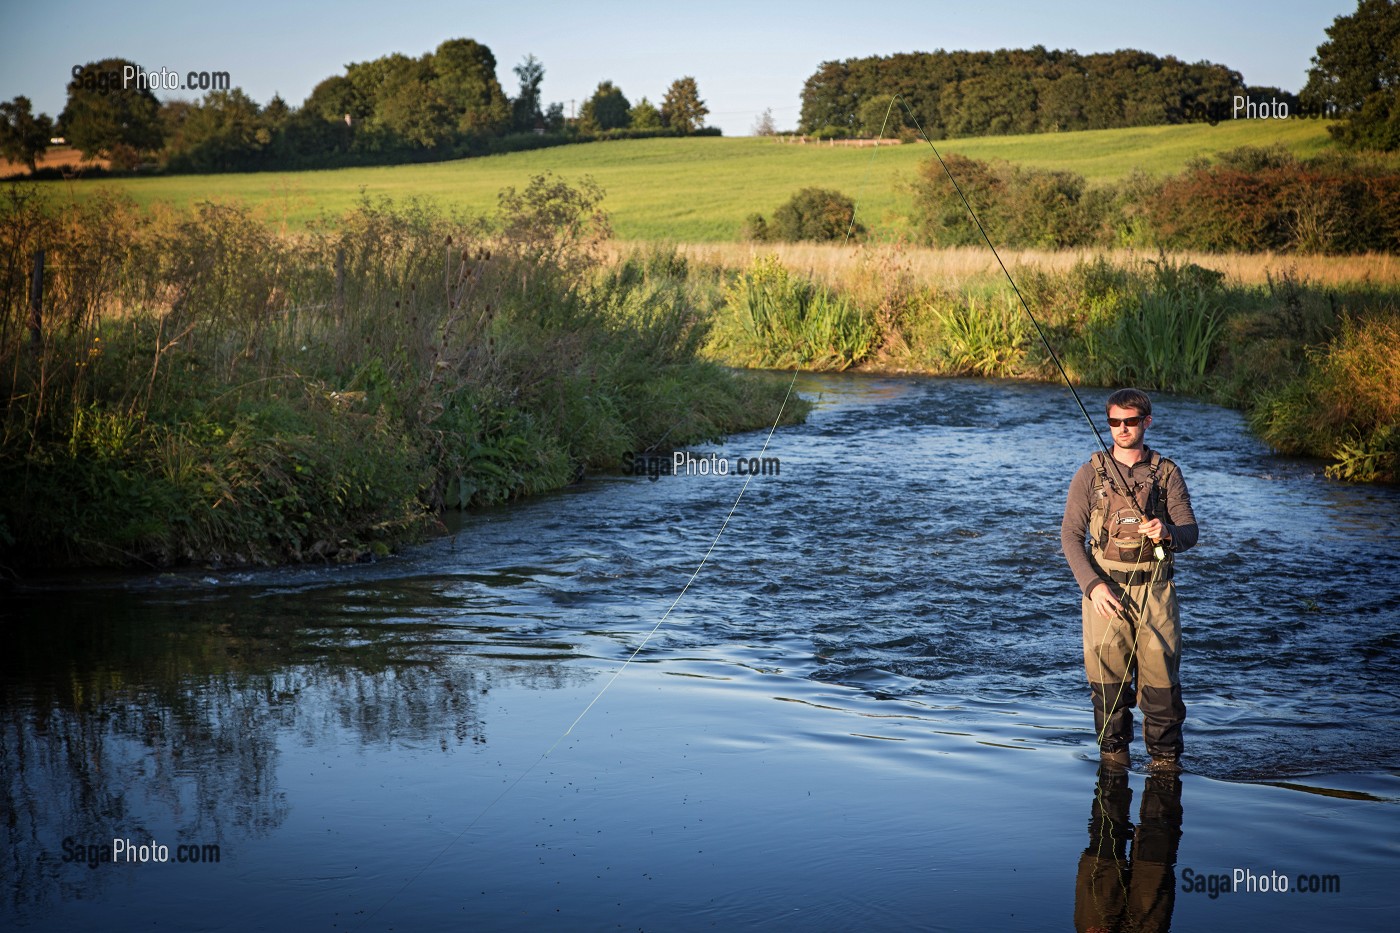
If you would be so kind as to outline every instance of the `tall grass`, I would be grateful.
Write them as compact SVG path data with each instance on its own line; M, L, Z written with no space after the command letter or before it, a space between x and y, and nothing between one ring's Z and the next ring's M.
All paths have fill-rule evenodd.
M846 297L791 274L775 257L761 257L739 274L727 292L725 303L717 318L713 344L716 353L729 361L751 366L824 370L843 370L865 359L876 345L878 333L874 320Z
M670 263L672 275L609 276L597 259L607 228L598 188L541 176L519 191L508 190L489 220L449 216L424 203L365 199L349 214L295 235L276 235L243 205L203 202L188 212L143 212L115 196L60 210L12 188L0 211L0 517L0 558L9 564L237 563L350 558L385 550L432 528L439 508L498 502L562 485L589 468L615 468L623 453L661 442L676 445L773 422L783 389L696 358L708 324L692 301L683 258ZM37 339L30 337L26 293L30 256L46 250L45 315Z
M1400 293L1365 281L1341 287L1310 281L1302 270L1317 268L1312 260L1264 271L1263 282L1233 280L1220 271L1164 254L1153 260L1109 254L1039 265L1027 260L1016 269L1017 282L1071 378L1078 383L1187 393L1246 410L1261 437L1280 451L1325 458L1329 476L1354 481L1396 481L1400 446L1400 375L1394 350L1400 343ZM820 369L827 361L792 353L794 328L763 323L782 316L769 308L761 282L781 280L783 293L821 288L863 311L874 332L860 338L866 355L846 357L864 369L1058 380L1059 375L1006 283L983 275L928 278L920 274L922 253L892 248L840 250L802 246L752 261L734 276L728 304L717 313L716 332L740 335L711 345L725 360L740 365L794 365ZM708 248L686 252L717 264L751 255Z
M931 304L930 310L937 325L937 336L926 354L942 372L952 375L974 375L994 377L1011 377L1021 372L1027 351L1027 341L1031 328L1021 310L1011 295L1000 295L981 301L976 295L966 295L963 300Z
M1308 349L1308 364L1299 377L1265 393L1252 416L1254 426L1268 443L1288 453L1323 453L1332 460L1327 474L1343 480L1395 482L1400 476L1400 358L1394 351L1400 344L1400 313L1394 305L1359 316L1345 315L1333 340Z

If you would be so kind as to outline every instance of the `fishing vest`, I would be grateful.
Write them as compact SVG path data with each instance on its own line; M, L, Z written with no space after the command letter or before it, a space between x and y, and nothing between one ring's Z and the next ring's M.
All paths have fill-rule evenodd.
M1144 516L1167 521L1157 476L1165 460L1155 451L1151 452L1147 477L1138 481L1128 491L1122 488L1117 470L1110 465L1103 451L1096 451L1090 458L1095 474L1090 498L1089 539L1094 556L1118 562L1149 564L1154 560L1154 543L1138 531Z

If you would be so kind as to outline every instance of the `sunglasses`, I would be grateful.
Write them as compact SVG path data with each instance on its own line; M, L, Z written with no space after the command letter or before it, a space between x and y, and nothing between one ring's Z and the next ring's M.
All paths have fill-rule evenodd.
M1144 420L1142 416L1136 416L1122 419L1109 417L1107 420L1109 426L1115 428L1121 425L1125 425L1129 427L1136 427Z

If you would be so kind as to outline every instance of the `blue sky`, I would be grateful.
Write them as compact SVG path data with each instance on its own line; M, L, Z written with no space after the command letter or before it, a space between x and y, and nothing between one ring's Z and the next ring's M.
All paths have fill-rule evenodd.
M644 95L657 102L673 79L693 75L711 112L709 123L732 135L746 134L764 108L771 108L779 129L796 126L803 81L825 60L907 51L1013 48L1040 45L1086 53L1132 47L1191 61L1210 60L1240 70L1249 84L1301 89L1312 55L1335 17L1355 11L1356 0L1285 0L1233 3L1218 0L1155 4L1090 0L1082 2L856 0L852 2L632 0L482 2L429 0L318 2L251 0L218 3L139 0L135 3L0 0L0 34L6 37L0 63L0 101L22 94L54 117L63 107L71 67L111 56L125 57L148 69L228 71L234 83L262 104L276 93L299 106L319 80L342 71L345 64L397 52L417 56L449 38L470 37L492 48L507 95L519 86L511 68L531 52L545 64L544 100L581 103L602 79L611 79L633 103ZM166 92L157 96L199 96Z

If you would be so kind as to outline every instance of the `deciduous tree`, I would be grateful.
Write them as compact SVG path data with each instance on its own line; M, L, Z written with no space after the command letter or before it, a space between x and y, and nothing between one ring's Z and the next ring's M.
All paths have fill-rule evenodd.
M31 172L35 171L37 160L46 150L53 132L52 120L45 114L33 115L31 101L25 96L17 96L11 101L0 104L0 152L6 159L26 165Z
M488 47L471 39L451 39L442 43L432 55L432 67L436 74L435 89L446 106L457 114L457 129L461 132L478 135L494 135L505 131L510 126L511 114L510 106L496 76L496 60Z
M512 102L512 126L518 132L530 132L544 123L544 115L541 106L541 86L545 71L541 61L531 54L513 69L520 82L520 93Z
M151 90L139 87L137 82L124 80L125 74L141 71L137 65L124 59L112 58L87 64L77 71L68 87L67 104L58 121L67 140L89 158L100 156L108 158L121 167L135 167L142 155L161 149L163 134L159 115L160 105Z
M1336 107L1343 120L1329 129L1346 146L1393 150L1400 147L1400 4L1391 0L1360 0L1356 12L1348 16L1338 16L1326 31L1328 39L1318 47L1302 96L1304 104L1317 109Z
M600 83L592 96L584 103L580 113L580 126L586 132L597 132L610 129L624 128L629 125L630 113L630 104L619 88L610 81L606 80Z
M629 109L630 127L640 130L658 130L662 128L663 124L659 110L644 96Z
M687 76L674 81L664 96L660 111L662 123L682 134L688 134L704 126L704 118L709 112L703 101L699 97L697 84L694 78Z

